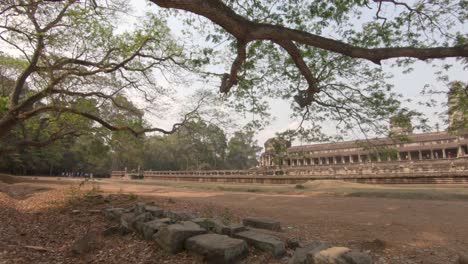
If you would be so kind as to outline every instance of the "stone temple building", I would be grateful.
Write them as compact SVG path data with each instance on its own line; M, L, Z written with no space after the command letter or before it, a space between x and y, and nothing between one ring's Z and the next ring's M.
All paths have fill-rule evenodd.
M335 164L345 164L394 162L395 161L401 162L425 160L438 160L447 159L468 158L468 133L460 135L452 135L445 131L443 132L438 132L415 134L408 134L403 142L390 138L382 138L367 140L348 141L335 143L316 144L300 146L290 146L290 143L281 140L273 139L268 140L265 144L265 151L261 156L260 163L262 167L266 167L277 166L281 167L298 166L315 166ZM284 151L278 151L279 148L274 146L281 144Z
M305 167L309 168L320 166L363 164L404 163L419 161L436 161L462 159L468 163L468 133L467 129L451 128L455 121L464 117L467 113L460 113L453 110L458 101L457 93L450 91L448 100L449 110L449 126L447 131L413 134L410 120L394 117L390 122L391 137L333 143L315 144L299 146L291 146L291 143L283 139L275 138L270 139L265 142L265 152L260 155L260 166L264 168L282 168Z

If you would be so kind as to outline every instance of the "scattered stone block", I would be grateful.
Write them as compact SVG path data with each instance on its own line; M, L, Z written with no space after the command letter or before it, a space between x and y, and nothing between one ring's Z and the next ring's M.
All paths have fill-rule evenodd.
M321 263L326 264L330 263L331 264L369 264L373 263L372 258L368 255L362 252L357 251L344 247L332 247L318 251L314 250L307 253L307 263L312 263L319 264Z
M86 211L89 213L94 214L101 213L101 210L97 209L91 209Z
M135 208L134 210L135 214L141 214L146 212L145 208L146 204L143 202L138 202L135 204Z
M162 247L165 250L173 254L177 253L183 250L185 241L187 239L194 236L199 235L206 233L206 230L202 228L198 225L192 222L188 221L182 221L182 222L175 224L165 226L160 229L153 237L158 245Z
M221 220L208 218L196 218L191 220L191 221L196 223L207 230L219 234L227 235L232 236L236 233L242 232L247 230L246 227L241 224L233 224L227 225L223 224Z
M243 225L248 226L256 228L265 229L275 231L281 231L281 226L280 222L274 219L269 218L257 217L250 217L243 219Z
M98 242L98 238L96 234L92 232L88 232L90 233L87 233L82 237L74 242L71 249L72 254L77 255L79 255L87 253L91 251L96 248L97 248Z
M142 232L143 238L147 240L151 240L154 234L162 227L167 225L168 224L163 221L160 220L160 219L156 219L142 224Z
M72 210L72 214L78 214L82 211L79 210Z
M329 248L329 246L320 242L316 241L307 244L302 247L296 248L296 249L291 260L290 260L289 264L308 264L307 259L307 253L314 254L322 250Z
M195 236L186 240L185 244L185 248L189 251L204 256L205 261L208 263L219 264L230 263L234 263L239 260L246 256L248 252L248 248L246 242L240 239L235 239L225 235L213 234L204 234L202 235Z
M121 215L120 222L120 226L123 232L126 233L133 229L133 224L135 221L136 215L133 213L125 213Z
M141 232L142 224L151 220L152 220L152 216L151 213L145 213L137 215L134 213L125 213L121 215L121 229L123 229L123 233L126 233L133 230L137 230L137 231Z
M143 224L154 219L151 213L147 212L145 213L143 213L137 216L136 217L133 224L133 228L140 233L142 233L142 230Z
M120 219L121 216L124 212L124 208L107 208L101 211L103 212L103 213L106 218L110 220L115 220Z
M146 212L147 212L151 213L153 217L163 217L164 215L164 211L163 209L156 206L146 206L145 208Z
M253 231L245 231L234 234L234 237L239 238L245 240L248 244L253 246L263 251L269 252L275 257L279 257L283 256L286 252L285 248L285 244L278 238L274 236L266 234Z
M197 218L197 215L192 212L184 210L180 210L182 211L167 211L165 214L166 217L171 218L172 221L176 222L181 221L185 221Z

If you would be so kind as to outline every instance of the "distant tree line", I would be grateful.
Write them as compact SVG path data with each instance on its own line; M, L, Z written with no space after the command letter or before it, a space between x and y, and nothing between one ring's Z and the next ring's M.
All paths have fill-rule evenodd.
M254 133L246 131L236 131L229 140L225 132L219 127L213 124L209 124L201 120L193 120L173 134L169 135L157 135L136 137L123 131L114 132L101 128L96 128L90 132L91 127L82 127L84 134L77 136L66 137L43 147L34 147L28 146L18 147L16 142L21 141L24 136L23 132L34 130L19 129L9 137L11 144L17 146L14 150L0 155L0 170L7 173L27 175L82 175L91 173L95 176L105 177L113 170L122 170L126 167L128 171L145 170L195 170L218 169L247 169L257 165L256 156L261 149L254 139ZM37 124L31 124L31 127L40 126L41 121L37 120ZM44 131L38 131L38 137L42 137L41 133L48 133Z

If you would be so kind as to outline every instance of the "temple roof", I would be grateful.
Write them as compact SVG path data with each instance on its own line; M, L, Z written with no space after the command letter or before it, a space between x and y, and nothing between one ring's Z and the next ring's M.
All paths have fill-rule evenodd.
M407 141L399 141L399 140L387 137L385 138L378 138L363 140L359 140L339 142L326 143L297 146L289 147L288 152L314 151L343 149L356 148L374 147L379 146L385 146L403 143L421 142L442 140L446 140L457 139L457 136L451 135L448 132L445 131L441 132L435 132L415 134L411 134L407 135Z

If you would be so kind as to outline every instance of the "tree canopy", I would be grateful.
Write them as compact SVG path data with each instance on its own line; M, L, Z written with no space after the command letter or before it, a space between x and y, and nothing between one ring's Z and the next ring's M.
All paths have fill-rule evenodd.
M290 139L299 133L304 140L328 139L324 133L323 124L335 126L339 134L346 136L352 129L363 133L388 134L389 122L420 120L415 129L426 127L427 117L406 105L405 100L389 82L389 73L380 65L388 63L404 69L409 75L416 61L438 61L442 72L455 63L466 64L468 56L467 34L464 28L468 14L468 3L464 0L426 1L351 0L298 0L278 1L254 0L134 0L158 8L150 10L133 25L124 25L125 18L133 15L126 0L5 0L0 3L0 93L0 151L14 151L23 158L56 148L66 150L69 156L87 153L111 153L99 166L142 166L159 163L161 168L226 168L226 162L247 169L255 164L254 157L257 150L252 134L269 120L268 112L272 98L290 100L294 118L299 119L299 129L284 132ZM223 107L243 116L246 130L236 132L228 142L225 132L210 120L201 120L200 106L207 101L212 106L221 99ZM220 98L207 100L191 97L185 90L182 94L192 100L191 107L173 97L177 93L168 83L186 87L195 83L179 81L187 74L195 76L205 87L216 85L221 93ZM183 112L165 129L144 117L154 113L167 118L166 110L175 105L182 105ZM181 21L181 36L174 37L173 32L177 30L166 22L175 19ZM23 146L47 146L55 143L39 153ZM144 132L158 132L157 136L143 137ZM140 149L160 157L158 162ZM91 158L82 164L97 164L97 160ZM53 164L64 157L57 154ZM247 113L256 116L248 122ZM447 85L452 79L441 77ZM457 90L466 90L462 82ZM173 163L164 160L173 155Z
M246 108L261 114L265 109L265 98L292 99L295 103L292 107L297 118L308 121L308 129L302 132L311 135L321 134L320 123L331 121L335 123L339 132L345 134L353 128L365 133L373 131L381 134L388 130L390 118L403 112L420 123L424 128L426 119L422 115L402 104L403 98L394 91L388 80L389 76L380 65L387 60L398 66L405 66L405 72L410 73L416 60L428 61L455 57L465 63L468 56L467 34L464 28L468 14L468 3L463 0L432 1L418 0L408 2L376 0L337 1L297 0L288 1L212 0L181 1L177 0L150 0L155 4L176 14L193 31L198 29L207 42L206 49L216 54L218 46L223 44L231 51L232 63L229 70L221 76L220 92L231 94L231 103L238 108ZM449 64L441 63L443 67L450 68ZM206 26L211 22L212 28Z
M0 2L0 40L9 52L0 54L0 66L3 79L9 80L2 89L6 91L1 98L0 125L0 138L4 137L19 125L32 118L43 118L49 115L65 114L90 120L108 129L115 131L127 131L135 135L148 132L172 133L185 121L189 119L192 112L185 115L181 122L177 122L169 129L148 126L141 118L129 120L121 117L143 115L145 107L150 107L156 112L160 110L164 100L168 98L169 92L154 76L159 72L183 71L189 66L184 57L184 51L173 41L163 20L151 15L129 30L118 30L116 23L119 17L127 12L124 1L108 1L106 7L91 8L86 2L74 1L61 1L53 3L45 1L19 1L9 0ZM128 97L142 107L136 107L128 102ZM93 107L89 107L87 102L92 102ZM67 135L73 131L67 128Z

